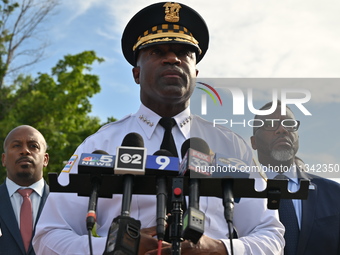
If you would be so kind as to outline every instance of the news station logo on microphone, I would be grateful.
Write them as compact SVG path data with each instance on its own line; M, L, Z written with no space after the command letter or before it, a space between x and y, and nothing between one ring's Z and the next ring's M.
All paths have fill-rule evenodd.
M108 174L112 174L113 172L114 162L116 157L112 155L91 153L82 153L78 164L78 172L81 173L85 174L90 173L97 174L95 173Z
M100 160L100 158L96 157L89 156L85 157L81 160L84 162L92 162L93 163L101 161Z
M249 168L247 164L247 163L240 159L232 157L229 157L225 155L218 153L216 153L214 158L213 159L213 163L211 167L210 168L212 175L217 178L221 177L228 178L249 178L249 172L248 174Z
M146 154L146 148L140 147L128 147L122 146L117 148L116 158L115 165L115 174L124 174L143 175L145 174Z
M179 174L182 176L190 174L190 175L194 175L190 177L199 177L197 178L207 177L211 176L210 170L210 166L212 161L211 156L196 150L189 148L182 161L179 168Z
M78 155L72 155L68 162L67 163L64 167L61 172L69 173L71 170L78 157Z

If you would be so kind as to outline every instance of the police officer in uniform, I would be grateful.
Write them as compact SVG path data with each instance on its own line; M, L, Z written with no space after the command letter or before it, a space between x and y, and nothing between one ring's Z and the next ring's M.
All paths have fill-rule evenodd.
M199 137L205 140L213 152L224 152L252 165L252 150L241 137L225 127L213 127L212 123L190 113L189 100L195 86L195 79L198 73L196 66L202 59L208 49L209 35L206 23L196 11L181 3L162 2L151 5L139 11L128 23L122 35L122 48L125 58L133 67L132 71L135 82L139 84L141 105L137 112L103 127L96 133L86 139L77 149L75 154L88 153L98 149L103 150L113 155L127 133L135 132L141 135L149 156L159 150L162 143L165 129L160 122L164 117L173 119L172 133L179 157L181 145L190 137ZM88 204L88 198L79 197L75 194L51 193L38 225L34 243L37 254L45 255L56 254L87 254L89 249L84 221ZM243 198L235 205L234 216L234 225L238 234L238 239L234 239L233 245L235 254L280 254L284 245L283 233L284 229L278 218L277 211L266 210L266 199L253 199ZM214 197L200 197L200 210L204 212L206 217L204 234L196 245L188 241L183 242L181 248L182 254L230 254L230 248L228 228L223 212L224 210L221 199ZM157 247L156 230L156 196L148 195L133 195L130 216L141 221L142 226L139 254L155 254ZM105 246L106 238L112 219L120 214L121 204L121 195L114 194L111 199L99 198L97 213L97 233L100 237L93 238L94 254L102 254ZM77 173L77 161L71 170L60 173L59 180L61 184L68 184L69 173ZM163 242L164 254L170 254L170 243ZM264 188L264 183L260 180L258 186Z

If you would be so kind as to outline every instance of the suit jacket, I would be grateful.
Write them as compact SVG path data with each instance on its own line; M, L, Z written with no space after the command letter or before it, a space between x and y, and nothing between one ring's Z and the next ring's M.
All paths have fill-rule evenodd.
M35 255L33 248L31 243L27 253L25 251L17 221L15 217L14 213L5 182L0 186L0 229L2 234L0 237L0 255ZM49 187L45 182L43 195L42 196L35 224L38 220L47 197L49 193ZM33 236L35 232L35 225L34 227Z
M307 199L302 201L302 210L301 229L297 251L297 255L318 255L322 254L333 255L340 255L340 184L333 181L303 172L300 172L301 177L310 179L311 183Z

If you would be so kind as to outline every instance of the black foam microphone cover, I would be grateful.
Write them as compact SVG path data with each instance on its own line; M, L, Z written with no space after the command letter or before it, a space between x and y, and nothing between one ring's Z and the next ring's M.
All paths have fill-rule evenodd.
M208 155L210 154L210 149L208 144L202 139L197 137L193 137L188 139L182 144L181 151L182 158L184 157L189 148L190 148Z
M100 150L96 150L92 152L92 154L96 154L109 155L106 151Z
M167 150L165 149L161 149L157 151L152 155L160 156L164 156L173 157L173 154Z
M137 133L133 132L128 134L127 134L124 138L122 142L122 146L131 147L144 147L144 141L141 135Z

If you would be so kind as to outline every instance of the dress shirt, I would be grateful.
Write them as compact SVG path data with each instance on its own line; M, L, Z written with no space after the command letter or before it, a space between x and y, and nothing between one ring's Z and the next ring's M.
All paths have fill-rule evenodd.
M295 163L289 170L283 173L285 176L289 178L288 186L288 190L291 192L296 192L299 190L300 186L299 180L297 176L297 171L299 171L296 166ZM298 222L299 229L301 230L301 226L302 208L302 203L301 199L292 199ZM267 177L270 179L274 179L276 175L280 174L277 172L268 170L265 166L263 166L264 170L265 172L266 170Z
M89 198L79 197L75 194L65 193L50 193L37 226L33 244L37 255L74 254L88 254L88 239L85 221ZM256 199L242 198L240 202L235 205L234 216L234 225L238 232L240 238L233 241L235 254L280 254L284 241L283 237L284 227L279 221L277 211L266 209L266 199ZM141 104L139 111L120 120L106 125L96 133L90 136L77 148L75 155L79 156L83 153L89 153L95 150L104 150L113 156L118 145L119 147L127 133L134 132L138 133L144 138L144 146L147 150L147 155L151 155L159 149L164 135L164 128L158 124L161 117ZM252 160L252 151L242 138L230 130L222 126L214 127L212 123L191 114L189 108L174 117L177 124L172 130L177 149L180 155L181 146L185 140L191 137L200 137L208 143L212 151L229 155L242 160L251 164ZM204 234L215 239L221 239L229 250L228 227L224 218L222 199L214 197L200 197L200 209L204 212L206 217ZM94 254L102 254L105 246L107 233L113 218L120 215L121 205L121 195L114 194L112 198L99 198L97 208L97 234L102 237L92 239ZM130 216L141 221L142 228L156 226L156 195L132 195ZM61 185L66 185L69 181L69 173L77 173L78 158L72 168L61 173L58 179ZM264 180L257 178L263 181L256 182L258 190L264 189Z
M15 192L19 189L24 188L30 188L34 190L30 196L31 204L32 202L33 218L33 225L34 227L35 223L40 204L41 198L43 194L44 188L44 179L42 178L37 182L28 187L22 187L18 185L8 178L6 178L6 184L12 205L18 224L19 230L20 228L20 211L23 200L22 196L17 192Z

